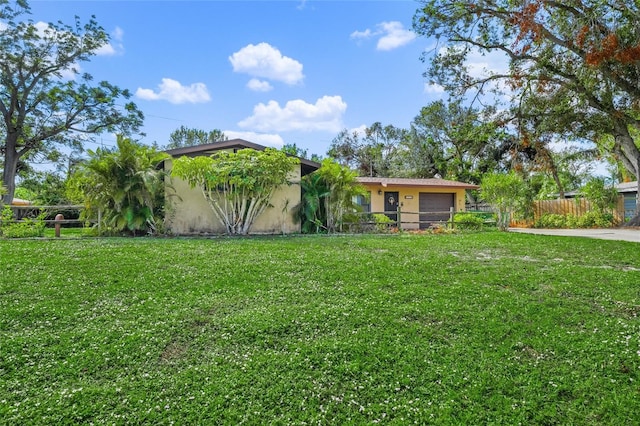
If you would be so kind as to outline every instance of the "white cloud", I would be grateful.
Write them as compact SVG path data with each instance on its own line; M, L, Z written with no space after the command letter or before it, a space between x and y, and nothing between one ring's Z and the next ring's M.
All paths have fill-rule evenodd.
M223 132L229 139L233 139L237 138L242 139L262 145L267 146L280 148L284 145L284 141L282 137L277 134L259 133L247 131L242 131L224 130Z
M425 83L424 88L424 93L429 94L441 95L441 94L445 93L445 91L444 87L438 84L434 83Z
M124 35L124 31L120 27L116 27L111 33L111 39L112 41L102 46L95 51L96 55L101 56L111 56L124 53L124 46L122 42Z
M342 127L342 116L346 110L347 105L340 96L325 96L318 99L314 105L301 100L288 101L284 107L280 106L278 102L272 100L266 104L260 103L254 107L253 115L238 123L239 127L254 129L260 131L319 131L338 132Z
M354 31L351 35L351 39L368 39L378 37L377 50L386 51L392 50L403 46L411 42L416 38L416 34L410 30L405 29L402 23L398 21L391 21L389 22L383 22L376 25L376 30L374 31L367 29L364 31Z
M403 24L397 21L391 22L384 22L378 25L385 34L378 40L377 49L385 51L392 50L405 45L416 39L416 34L409 30L404 29Z
M188 86L184 86L178 81L168 78L163 78L161 83L159 84L157 93L151 89L138 88L136 92L136 97L147 100L165 100L173 104L194 103L203 103L211 100L205 83L195 83Z
M255 78L253 78L247 83L247 87L252 91L265 92L271 91L273 88L269 82L260 80Z
M255 77L279 81L292 85L299 83L303 80L304 76L302 72L303 66L301 63L293 59L282 55L280 51L267 43L260 43L256 45L249 44L233 54L229 58L235 72L245 73Z

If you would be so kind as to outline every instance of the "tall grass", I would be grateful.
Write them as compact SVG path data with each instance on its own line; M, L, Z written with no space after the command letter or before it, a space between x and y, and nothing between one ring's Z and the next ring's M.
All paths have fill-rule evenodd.
M233 239L108 239L0 240L0 424L174 424L248 423L307 424L382 423L405 424L631 424L640 418L640 265L637 243L489 232L472 234L315 237L280 237Z

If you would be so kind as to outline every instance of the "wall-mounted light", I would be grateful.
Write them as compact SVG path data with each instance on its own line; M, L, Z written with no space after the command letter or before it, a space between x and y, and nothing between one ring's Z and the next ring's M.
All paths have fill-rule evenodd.
M378 195L382 195L382 190L378 190Z

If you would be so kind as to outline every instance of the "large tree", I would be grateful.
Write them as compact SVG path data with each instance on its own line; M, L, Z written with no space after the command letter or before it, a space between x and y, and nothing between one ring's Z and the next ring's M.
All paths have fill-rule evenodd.
M445 46L433 50L427 76L453 93L473 91L473 97L490 90L511 96L514 123L526 131L540 128L566 136L596 140L605 134L611 135L613 142L607 152L616 157L633 176L640 176L640 152L632 131L640 127L640 4L632 1L576 0L557 1L543 0L516 1L506 0L425 0L414 18L414 29L419 33L436 39ZM508 70L480 74L469 62L470 55L501 52L508 63Z
M0 155L3 161L3 183L8 191L3 200L10 202L14 195L16 170L21 159L38 154L47 155L64 144L81 150L82 143L93 135L107 131L113 131L128 134L138 130L144 117L132 102L122 102L130 97L129 92L105 81L92 85L92 75L79 72L79 63L89 60L98 50L109 42L109 36L93 17L84 25L77 17L73 26L60 23L36 23L23 17L29 14L29 6L25 0L0 0L0 113L2 117L0 129Z
M209 204L215 216L225 227L227 233L231 235L247 235L253 223L269 206L273 193L279 188L289 183L288 177L300 160L274 148L266 148L263 152L252 149L242 149L236 152L220 151L211 156L181 157L173 160L172 175L188 182L192 188L198 187Z
M388 177L393 174L393 165L399 144L406 134L406 130L389 125L384 126L380 122L376 122L362 131L351 131L344 129L333 140L327 155L335 159L343 165L355 169L361 176L379 176Z

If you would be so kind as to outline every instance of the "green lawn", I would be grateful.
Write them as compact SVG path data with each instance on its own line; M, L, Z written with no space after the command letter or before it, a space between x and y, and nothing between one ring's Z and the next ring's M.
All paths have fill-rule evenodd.
M362 424L635 424L640 417L640 245L633 243L489 232L446 235L414 235L275 237L236 239L88 239L0 240L0 424L268 424Z

